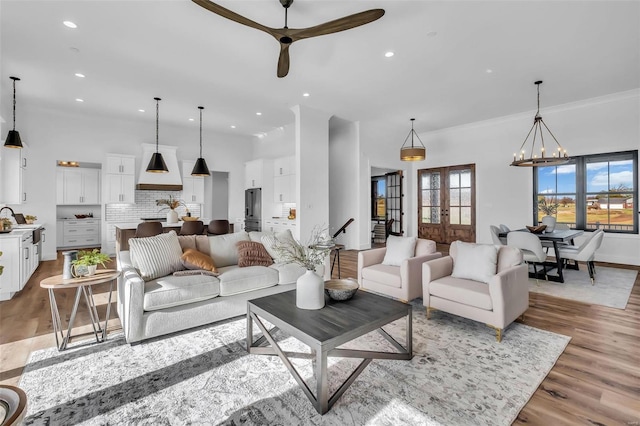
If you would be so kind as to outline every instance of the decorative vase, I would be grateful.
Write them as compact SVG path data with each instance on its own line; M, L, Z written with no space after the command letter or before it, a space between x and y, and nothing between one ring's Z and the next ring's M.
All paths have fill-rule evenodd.
M166 223L177 223L178 221L178 215L176 211L172 209L167 213Z
M297 279L296 286L296 305L299 309L314 310L323 308L325 304L324 287L324 279L311 270L307 270L304 274Z
M542 224L546 225L545 231L543 232L549 233L554 231L556 222L556 218L552 216L548 215L542 217Z

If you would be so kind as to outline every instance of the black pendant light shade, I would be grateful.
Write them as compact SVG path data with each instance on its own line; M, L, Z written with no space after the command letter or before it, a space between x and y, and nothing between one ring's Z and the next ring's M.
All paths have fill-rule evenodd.
M13 130L10 130L4 143L4 147L11 148L23 148L19 132L15 130L16 106L16 92L15 85L16 81L20 81L20 78L12 76L10 77L13 81Z
M162 99L157 97L153 99L156 100L156 152L152 156L150 161L146 169L146 172L157 173L164 173L168 172L168 169L162 155L158 150L159 120L159 101Z
M195 164L193 169L191 173L192 176L210 176L210 172L205 160L202 156L202 111L205 107L199 106L198 108L200 111L200 155Z

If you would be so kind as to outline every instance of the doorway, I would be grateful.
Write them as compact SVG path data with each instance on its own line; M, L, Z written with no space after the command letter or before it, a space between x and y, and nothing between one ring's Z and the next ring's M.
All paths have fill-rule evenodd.
M453 166L418 170L418 232L419 238L431 239L439 243L449 244L457 240L468 242L475 242L476 238L475 223L476 219L475 208L475 164Z

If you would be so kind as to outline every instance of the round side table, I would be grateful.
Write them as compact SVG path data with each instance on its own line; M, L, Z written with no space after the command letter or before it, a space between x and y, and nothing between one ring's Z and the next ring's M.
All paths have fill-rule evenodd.
M52 320L57 347L60 351L65 350L70 339L72 330L81 296L83 295L87 304L95 338L98 344L106 339L108 321L110 314L111 299L113 291L114 283L121 274L121 272L113 269L105 269L103 270L97 270L94 275L77 278L67 279L63 279L62 275L53 276L45 279L40 282L40 287L48 289L52 315ZM54 291L63 288L76 288L75 299L68 325L66 335L64 334ZM92 290L92 286L109 282L110 284L104 327L100 326L98 315Z

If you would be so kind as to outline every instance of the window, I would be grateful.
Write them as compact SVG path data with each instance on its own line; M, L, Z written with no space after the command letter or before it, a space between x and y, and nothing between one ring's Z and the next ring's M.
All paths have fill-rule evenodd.
M556 217L558 222L567 224L573 228L587 230L602 229L609 232L638 233L638 215L636 215L638 190L638 151L572 157L571 161L563 165L534 168L534 202L537 207L540 202L557 205ZM543 214L538 207L534 213L534 223L540 222Z

